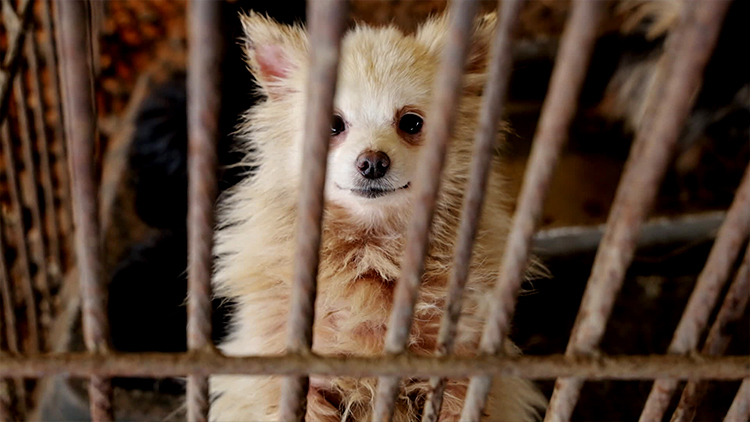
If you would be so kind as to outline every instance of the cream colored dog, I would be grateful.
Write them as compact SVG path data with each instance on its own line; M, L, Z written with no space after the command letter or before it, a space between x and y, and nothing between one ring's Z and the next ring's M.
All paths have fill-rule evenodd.
M392 28L357 27L344 36L331 132L313 350L320 355L373 356L382 354L387 323L403 253L405 232L414 200L413 186L419 151L427 142L424 131L446 33L447 18L443 16L426 22L413 37ZM235 356L283 354L290 301L297 207L303 155L306 76L310 51L307 35L302 27L282 26L260 15L242 16L249 68L267 99L249 111L240 133L248 151L248 163L259 166L257 173L230 192L222 203L216 237L217 270L214 282L216 293L237 303L230 336L220 347L225 354ZM424 275L409 346L412 354L433 355L444 301L480 103L490 37L495 25L494 14L477 20L465 78L465 87L437 203ZM479 229L458 332L456 354L466 356L475 355L488 307L488 294L498 274L509 223L498 162L494 163ZM216 376L211 378L212 405L211 421L277 421L281 379L277 377ZM370 416L377 379L328 378L312 376L308 398L307 421L367 421ZM504 377L496 380L487 406L488 420L515 422L535 420L545 400L530 381ZM429 387L426 379L405 379L394 416L394 421L418 421ZM469 380L457 379L448 381L441 420L458 420Z

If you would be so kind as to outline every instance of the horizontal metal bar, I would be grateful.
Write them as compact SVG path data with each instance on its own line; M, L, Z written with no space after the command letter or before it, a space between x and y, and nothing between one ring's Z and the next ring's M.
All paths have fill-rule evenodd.
M496 376L510 376L534 379L549 379L559 377L579 377L594 380L612 379L617 380L637 380L661 378L731 380L750 378L750 356L713 357L697 355L691 356L656 355L648 356L566 356L561 354L541 356L422 357L409 355L370 357L324 357L312 354L247 357L230 357L212 353L142 353L134 354L112 353L105 355L90 353L73 353L20 356L0 353L0 378L11 377L36 378L60 374L76 377L89 377L93 375L104 377L173 377L189 375L207 376L213 374L268 375L291 375L312 374L336 376L369 377L373 376L458 377L480 374Z
M689 214L677 217L663 217L652 219L641 228L636 248L645 248L662 245L685 243L703 239L708 240L715 238L719 228L726 217L726 212L722 211L694 214ZM566 256L583 253L590 253L595 251L602 239L606 225L602 224L595 226L573 226L548 229L539 231L533 238L532 248L536 254L545 257Z

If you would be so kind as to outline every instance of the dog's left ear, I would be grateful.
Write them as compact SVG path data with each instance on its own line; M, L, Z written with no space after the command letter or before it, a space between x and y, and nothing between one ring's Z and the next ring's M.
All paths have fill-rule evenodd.
M467 89L481 89L486 79L487 66L490 48L497 20L496 13L492 12L476 18L474 24L470 47L467 57L465 68L465 85ZM447 40L450 21L448 12L427 21L419 28L416 34L417 40L427 47L429 51L439 58Z

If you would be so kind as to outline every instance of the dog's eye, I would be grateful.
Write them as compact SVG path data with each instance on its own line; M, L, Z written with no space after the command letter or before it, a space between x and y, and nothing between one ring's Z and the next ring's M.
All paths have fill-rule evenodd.
M408 134L413 135L420 133L422 129L423 125L423 119L418 115L414 113L405 113L401 118L398 125L399 129Z
M340 134L341 133L346 130L346 126L344 121L342 117L338 115L334 115L331 127L331 136L335 136Z

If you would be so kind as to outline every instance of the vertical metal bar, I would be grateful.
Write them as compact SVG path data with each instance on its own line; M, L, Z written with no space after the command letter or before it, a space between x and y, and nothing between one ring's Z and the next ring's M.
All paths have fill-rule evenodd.
M20 285L24 297L26 317L28 330L28 351L33 353L40 351L41 334L39 328L39 320L36 307L35 293L30 268L30 260L28 256L28 248L22 214L22 207L20 197L16 166L13 158L14 152L11 141L8 121L4 121L0 129L0 135L4 155L12 212L14 220L12 225L17 244L18 257L22 279Z
M193 351L213 352L210 285L212 262L213 230L213 213L217 190L217 152L220 103L222 50L221 21L221 2L208 0L191 0L188 5L188 32L189 52L188 75L188 170L189 174L188 209L188 316L187 338L188 348ZM209 408L208 393L208 379L204 376L190 375L188 379L187 394L188 420L192 422L207 421Z
M750 245L748 245L743 263L729 289L714 323L710 331L702 350L702 354L714 356L723 354L728 346L732 336L731 326L743 318L750 296ZM706 392L708 382L703 381L689 380L683 392L681 399L671 421L676 422L689 422L693 420L698 406ZM746 213L750 216L750 207Z
M399 354L405 351L412 325L413 314L418 295L427 248L427 243L447 147L452 133L463 84L463 70L470 46L473 26L478 4L475 0L450 2L450 24L435 86L435 94L429 115L433 117L426 126L428 143L421 153L414 186L416 202L406 238L405 255L401 267L401 276L395 288L393 308L390 317L385 342L385 352L391 354ZM373 420L380 422L388 421L392 418L400 381L400 377L379 377Z
M54 109L57 117L54 127L53 147L51 151L57 163L67 163L67 144L64 126L63 102L58 70L56 46L56 36L58 28L53 24L53 16L50 2L53 0L40 0L42 7L42 26L45 39L41 45L43 49L45 65L49 73L49 82L53 93ZM62 233L71 233L72 205L69 176L64 165L58 165L56 169L55 177L59 182L60 202L63 208L60 221L60 229ZM61 265L66 264L61 261Z
M324 198L324 190L333 101L336 86L341 37L344 32L348 2L341 0L320 0L308 3L310 47L312 52L307 87L307 102L305 120L305 133L309 134L305 146L299 207L296 250L290 312L287 330L286 346L289 353L309 353L312 346L314 314ZM306 406L306 398L309 382L308 376L284 378L280 406L280 421L304 421Z
M489 62L488 79L483 100L478 130L475 137L470 177L466 196L464 200L454 257L454 265L451 272L446 298L445 312L442 317L437 343L436 353L441 356L452 354L457 325L461 311L463 293L468 274L475 237L483 203L496 140L499 122L503 114L511 71L512 59L512 43L520 12L524 0L510 0L498 3L500 21L497 26ZM430 380L430 387L421 422L434 422L438 419L442 404L445 382L444 378L433 376Z
M67 137L70 141L69 167L72 174L73 207L75 224L75 246L82 298L83 333L87 348L94 353L107 353L109 349L109 325L107 317L107 291L102 279L101 249L98 218L97 189L93 160L97 133L92 73L91 40L89 36L89 1L64 1L57 3L60 40L59 44L61 63L61 79L65 87L65 111L64 118ZM111 380L95 375L90 381L89 389L91 417L95 421L113 421Z
M665 83L663 99L655 109L654 117L639 130L613 203L604 237L598 251L566 352L570 355L594 353L603 334L617 294L621 288L625 272L632 259L640 226L651 209L668 164L673 154L682 125L690 111L694 100L694 94L701 84L703 71L716 42L723 17L730 2L718 1L714 2L686 2L687 13L681 27L683 31L670 38L666 52L672 61ZM558 379L545 420L549 422L569 420L584 381L578 378Z
M745 379L741 385L724 419L724 422L747 422L750 418L750 379Z
M51 169L49 157L48 140L44 116L44 100L40 72L37 55L38 51L38 44L36 38L32 32L26 45L26 55L31 75L31 89L35 104L33 110L36 138L37 136L40 159L40 173L44 197L45 221L47 227L50 256L50 263L49 274L58 284L62 276L61 257L59 242L59 236L54 199L54 187L51 174Z
M44 241L44 228L42 224L40 205L38 199L38 186L36 174L36 166L34 162L30 125L28 117L27 95L23 74L18 74L14 82L14 92L19 129L22 147L22 154L25 170L28 175L31 190L21 189L22 193L26 193L28 204L31 210L31 226L27 232L28 238L29 250L38 269L36 276L37 288L41 294L41 300L39 304L42 327L46 327L51 321L51 307L52 301L50 294L46 249Z
M212 263L213 231L213 212L217 191L217 151L220 104L222 50L221 21L221 3L213 1L195 0L189 2L188 13L189 24L188 39L189 44L188 85L189 140L188 253L189 272L188 277L188 323L187 338L189 350L213 353L211 315L211 292L210 283ZM209 412L208 381L206 376L190 375L188 379L187 396L188 420L192 422L207 421Z
M668 349L668 353L682 354L695 350L720 293L744 242L750 233L750 166L748 166L742 181L736 192L733 202L720 229L705 266L699 277ZM640 418L642 422L661 419L678 384L676 380L658 379L652 388Z
M567 142L569 126L575 114L580 93L597 36L597 31L604 14L606 3L600 1L580 0L575 3L564 33L559 54L551 80L549 94L545 100L539 125L535 137L518 204L500 272L493 295L492 308L484 329L480 346L481 353L495 354L501 351L514 311L515 303L529 260L529 252L534 231L542 213L544 201L563 146ZM491 377L479 376L471 378L461 420L466 421L480 420L491 385Z

